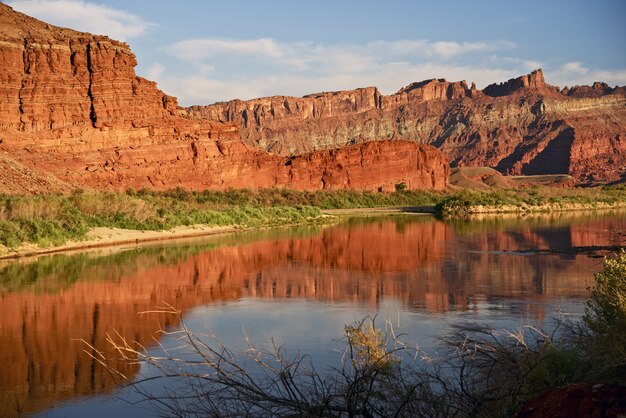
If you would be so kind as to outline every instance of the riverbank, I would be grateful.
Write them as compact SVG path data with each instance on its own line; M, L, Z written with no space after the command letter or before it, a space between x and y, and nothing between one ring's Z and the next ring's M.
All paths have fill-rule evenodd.
M436 214L446 217L460 217L506 213L523 213L626 208L626 187L621 186L587 189L561 189L539 188L479 191L466 190L443 192L409 191L401 190L391 193L380 193L349 191L330 191L302 192L285 189L233 190L222 192L192 192L176 189L165 192L142 191L112 192L84 192L67 195L0 196L0 258L14 258L89 248L219 234L249 229L279 226L334 222L349 216L366 216L399 213L423 213Z
M445 196L436 206L437 213L444 217L463 217L479 215L502 214L510 213L514 214L547 212L601 210L626 208L626 187L622 185L609 187L559 189L534 187L522 189L501 189L486 191L481 191L466 189Z
M18 247L12 249L0 245L0 260L6 260L33 257L50 254L74 252L98 248L115 247L127 245L136 245L166 241L178 241L193 238L231 234L253 229L261 229L257 227L227 226L212 226L204 224L181 226L166 230L138 230L98 227L90 229L83 240L70 240L62 244L43 248L31 243L24 243ZM283 227L305 224L333 224L349 217L378 216L397 214L432 215L435 210L434 206L426 206L422 207L395 207L373 208L338 209L320 210L320 217L312 218L307 221L288 225L279 225ZM275 228L280 226L271 224L268 228Z
M85 240L80 241L70 240L61 245L40 248L36 244L26 243L14 249L0 248L0 260L23 258L58 253L66 253L97 248L112 247L130 244L136 245L153 242L177 240L232 233L242 230L235 227L221 227L202 225L193 225L174 228L170 230L152 231L131 230L118 228L92 228L87 234Z

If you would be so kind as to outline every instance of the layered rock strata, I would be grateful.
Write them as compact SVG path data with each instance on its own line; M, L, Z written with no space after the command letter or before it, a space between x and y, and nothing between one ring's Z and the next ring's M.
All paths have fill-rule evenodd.
M397 183L405 183L409 189L443 190L446 186L449 173L449 165L441 153L434 148L406 141L377 141L329 151L321 151L295 157L272 156L260 151L255 151L240 142L226 141L199 140L187 143L156 145L147 148L136 148L116 149L104 152L86 153L78 157L67 156L59 171L59 161L39 161L47 170L56 174L58 178L71 179L74 184L84 184L100 189L150 188L160 190L182 187L190 190L242 188L286 187L299 190L333 190L352 189L376 191L392 191Z
M192 189L243 187L249 188L284 186L302 189L336 189L353 188L373 190L393 188L395 183L404 182L411 188L445 188L449 167L439 152L424 146L396 141L367 146L359 145L338 151L317 153L296 158L277 157L241 142L239 128L235 123L192 118L179 108L176 99L158 90L155 83L134 75L136 60L128 45L108 38L52 26L19 13L0 2L0 163L12 168L0 174L0 193L38 192L50 185L54 191L63 191L65 187L126 188L130 187L164 189L181 186ZM18 186L31 177L33 187Z
M603 83L559 89L546 83L542 71L538 71L478 90L474 84L469 87L466 82L450 82L434 79L412 84L389 96L382 95L375 87L305 96L301 98L278 96L243 101L237 100L206 106L196 106L186 109L189 114L206 120L236 123L240 127L242 139L248 144L277 154L292 155L384 138L404 139L435 146L444 152L453 166L488 166L507 174L569 174L583 182L626 180L626 87L612 88Z

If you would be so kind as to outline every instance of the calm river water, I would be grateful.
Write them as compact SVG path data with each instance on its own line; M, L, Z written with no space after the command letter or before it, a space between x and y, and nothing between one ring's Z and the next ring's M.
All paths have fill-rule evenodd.
M444 222L428 216L395 216L354 219L338 225L268 230L165 244L48 257L0 264L0 415L78 416L150 416L147 406L130 406L133 395L117 390L110 374L84 352L88 343L105 353L109 350L105 336L116 332L158 354L157 339L166 346L176 344L172 337L162 337L156 332L163 327L174 331L180 326L177 317L163 313L138 314L168 304L180 309L185 323L196 333L216 336L229 347L243 346L244 333L258 345L269 344L270 337L287 345L289 353L310 353L315 365L337 365L343 326L370 314L392 322L425 350L435 349L435 339L460 322L482 322L511 330L525 323L548 328L559 310L577 318L583 311L588 287L593 281L593 273L603 268L601 258L564 252L533 252L528 250L564 250L587 246L626 246L626 215L623 211L593 214L557 214L546 216L490 218L486 220ZM119 362L114 365L130 377L150 372L137 366Z

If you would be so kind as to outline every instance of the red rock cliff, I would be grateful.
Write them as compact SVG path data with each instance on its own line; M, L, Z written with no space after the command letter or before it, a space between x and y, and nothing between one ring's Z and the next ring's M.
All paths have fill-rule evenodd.
M556 87L546 84L541 69L531 73L478 91L473 83L469 89L465 82L448 82L442 79L414 83L389 96L381 95L375 87L349 91L311 95L300 98L279 96L243 101L238 100L201 107L190 107L187 112L197 117L214 121L235 122L240 127L242 139L250 145L284 155L304 153L319 149L340 147L346 144L384 138L399 138L436 146L444 152L453 166L489 166L509 174L571 174L580 181L612 181L626 178L626 88L611 88L602 83L559 91Z
M238 125L230 122L212 121L189 117L178 107L176 99L157 89L156 84L135 75L136 58L127 44L107 38L53 26L19 13L0 2L0 167L7 167L0 176L0 192L20 193L56 190L63 191L75 186L105 188L146 187L164 189L180 186L193 189L213 188L283 186L305 189L331 188L390 189L395 182L404 181L412 188L444 188L447 182L448 166L441 154L436 150L395 141L372 146L359 145L332 153L324 152L293 159L275 156L241 143ZM318 117L342 110L345 114L379 105L368 93L343 96L341 105L320 97L318 107L300 109ZM298 103L284 104L296 108ZM404 155L412 156L403 162Z

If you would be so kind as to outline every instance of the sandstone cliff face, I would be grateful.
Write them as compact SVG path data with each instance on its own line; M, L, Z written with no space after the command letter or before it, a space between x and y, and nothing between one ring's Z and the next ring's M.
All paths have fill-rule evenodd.
M414 83L389 96L381 95L375 87L350 91L318 94L298 98L278 96L244 101L239 100L202 107L196 106L187 109L188 113L202 119L235 123L240 127L242 139L248 144L277 154L290 155L384 138L399 138L436 146L444 152L453 166L489 166L507 174L571 174L580 182L626 180L626 88L611 88L603 83L561 90L547 84L540 69L532 73L498 84L490 85L480 92L473 84L469 89L465 82L452 83L441 79Z
M265 151L242 144L237 124L186 117L178 107L176 99L158 90L156 84L135 75L136 58L127 45L107 38L55 27L16 12L4 4L0 5L0 162L11 169L0 174L0 192L11 193L39 192L48 187L55 191L76 187L116 188L141 187L164 189L181 186L192 189L240 187L253 188L275 186L286 186L301 189L392 189L395 183L404 182L411 188L445 188L449 167L442 155L434 149L396 141L370 146L359 146L331 153L326 152L293 159L269 155ZM352 112L375 107L370 93L342 95L340 104L326 97L317 98L318 105L299 108L303 104L296 102L283 104L320 118L338 111L348 115Z
M0 73L0 126L4 132L30 133L76 127L89 128L119 127L134 128L159 124L167 126L177 112L177 102L157 89L155 84L136 76L134 72L136 60L128 45L106 38L52 26L15 12L3 3L0 7L0 57L3 69Z
M330 151L321 151L294 157L276 156L253 150L240 142L230 141L194 141L190 145L167 145L151 147L150 156L141 149L135 150L131 149L104 154L105 163L97 165L90 163L95 157L88 155L66 162L67 176L82 184L88 184L100 188L115 188L119 189L148 187L159 190L181 187L193 190L239 188L285 187L300 190L335 190L352 189L376 191L392 191L398 183L404 182L409 189L442 190L446 187L449 175L449 165L441 153L434 148L407 141L375 141ZM52 171L56 169L53 161L46 167Z

